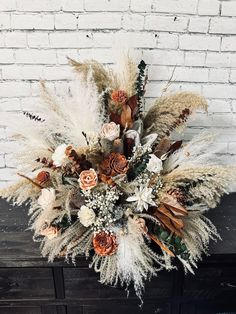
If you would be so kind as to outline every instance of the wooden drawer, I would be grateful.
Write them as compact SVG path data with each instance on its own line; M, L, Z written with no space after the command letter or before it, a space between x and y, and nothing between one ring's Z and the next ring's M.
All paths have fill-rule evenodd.
M91 269L85 268L64 268L65 294L66 298L73 299L127 299L127 292L122 288L116 288L102 285L98 282L99 278L97 274ZM170 298L172 294L173 278L175 272L167 272L161 271L157 278L153 278L151 281L146 283L146 292L144 295L145 299L150 298L161 299ZM130 291L129 299L136 298L136 297L133 291Z
M145 302L143 307L140 309L137 302L132 304L133 303L126 299L121 302L117 303L107 300L108 301L103 301L102 304L95 304L87 305L83 306L83 309L74 306L74 307L69 306L67 309L67 314L122 314L158 314L171 314L171 309L169 305L167 304L158 304L158 302L155 302L155 304L149 304Z
M55 297L54 286L51 268L0 268L0 300L13 299L46 299Z
M195 300L202 301L227 302L227 301L236 303L236 269L235 265L227 266L221 264L217 265L205 265L205 267L200 267L196 272L196 276L189 275L184 278L183 292L183 296L184 300L188 301Z

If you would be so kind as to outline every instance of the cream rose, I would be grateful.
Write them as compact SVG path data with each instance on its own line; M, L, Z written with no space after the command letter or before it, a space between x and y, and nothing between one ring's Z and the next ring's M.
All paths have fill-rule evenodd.
M88 207L84 205L83 205L78 212L78 217L82 225L85 225L83 226L88 227L95 222L95 220L96 216L94 211Z
M119 137L120 135L120 126L113 122L109 122L111 123L105 123L102 127L101 134L100 132L101 137L110 141L112 141Z
M60 167L66 158L67 157L65 152L66 152L67 145L66 144L62 144L57 147L52 155L53 164L57 167Z
M41 190L41 194L39 198L38 199L38 204L45 210L51 210L53 207L55 203L56 198L55 194L55 190L52 188L48 189L43 189Z

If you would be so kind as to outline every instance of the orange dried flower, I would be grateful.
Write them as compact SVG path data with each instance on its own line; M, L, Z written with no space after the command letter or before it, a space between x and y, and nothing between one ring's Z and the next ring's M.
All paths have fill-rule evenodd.
M104 232L106 231L102 231L100 232L95 234L93 238L93 243L94 249L96 253L97 254L101 256L106 256L113 255L116 251L117 249L116 236L110 233Z
M39 172L36 178L36 179L39 184L43 184L47 183L50 179L50 173L46 171L43 171Z
M100 166L100 177L101 181L106 182L104 183L112 184L113 182L111 178L112 177L122 174L126 174L129 168L128 162L126 158L123 154L112 152L108 157L104 159Z
M83 190L87 190L91 189L97 185L97 175L95 170L91 168L92 169L82 171L80 174L79 178L80 188Z
M126 91L122 90L116 90L112 92L111 97L112 101L119 104L123 105L127 102L128 98L128 95Z

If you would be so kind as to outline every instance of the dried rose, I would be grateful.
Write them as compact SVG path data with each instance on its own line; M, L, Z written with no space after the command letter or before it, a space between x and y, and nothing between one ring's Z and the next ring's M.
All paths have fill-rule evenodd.
M83 190L88 190L94 188L97 184L97 174L95 170L91 168L89 170L85 170L80 173L79 180L80 188Z
M116 236L110 233L104 232L106 231L102 231L100 232L95 234L93 238L93 243L94 249L96 253L97 254L101 256L106 256L113 255L116 251L117 249Z
M112 141L118 138L120 134L120 126L113 122L109 122L111 123L105 123L102 127L101 134L100 132L101 137L110 141Z
M47 183L50 179L50 173L46 171L42 171L40 172L39 172L36 178L36 179L39 184L43 184L43 185Z
M112 101L119 104L123 105L127 102L128 98L128 95L126 91L122 90L116 90L112 92L111 97Z
M96 216L94 210L90 208L84 205L83 205L78 212L78 217L82 225L85 225L83 226L88 227L95 222L95 220Z
M50 240L58 236L58 235L60 231L61 230L56 227L52 226L47 226L49 225L45 224L40 231L40 233L41 235L46 237Z
M112 152L108 157L104 159L100 166L100 177L103 182L110 184L112 183L111 177L113 177L122 174L126 174L129 168L128 162L126 158L123 154Z

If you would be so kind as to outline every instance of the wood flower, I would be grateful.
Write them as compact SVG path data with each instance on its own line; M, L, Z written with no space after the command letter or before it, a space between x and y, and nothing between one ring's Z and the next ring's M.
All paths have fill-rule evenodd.
M83 190L88 190L94 188L97 184L97 174L95 170L91 168L92 169L82 171L80 174L79 179L80 188Z
M50 179L50 173L46 171L43 171L39 172L36 178L36 180L39 184L43 185L47 183Z
M126 158L123 154L112 152L108 157L104 159L100 166L100 180L104 182L110 184L113 182L111 178L118 175L124 174L128 171L129 167L128 162Z
M106 256L113 255L116 251L117 249L116 236L110 233L104 232L106 231L102 231L100 232L95 234L93 238L93 243L94 249L96 253L97 254L101 256Z

